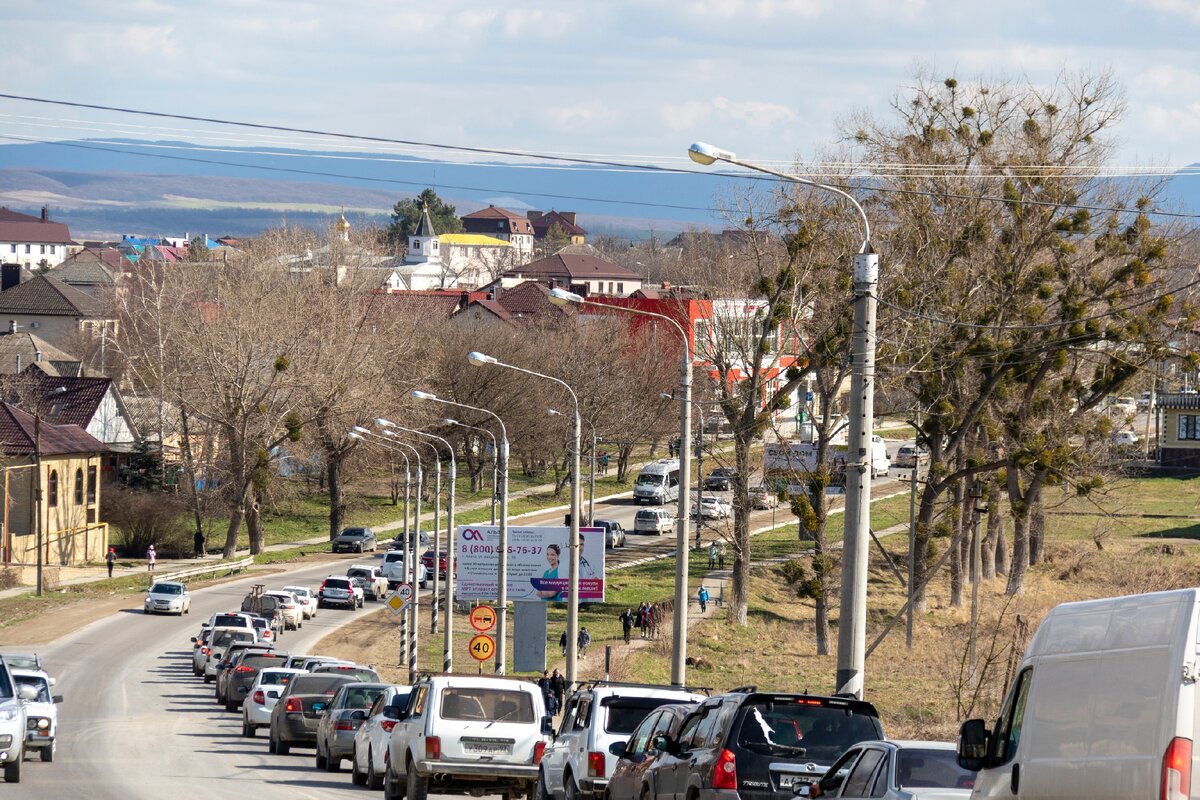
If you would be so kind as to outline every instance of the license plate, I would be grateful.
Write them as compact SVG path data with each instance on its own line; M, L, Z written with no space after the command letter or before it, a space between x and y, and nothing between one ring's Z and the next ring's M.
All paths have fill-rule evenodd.
M469 753L505 755L510 753L511 749L509 745L501 744L473 743L464 743L464 751Z
M802 780L801 776L795 775L788 775L780 775L778 783L780 788L791 788L798 782Z

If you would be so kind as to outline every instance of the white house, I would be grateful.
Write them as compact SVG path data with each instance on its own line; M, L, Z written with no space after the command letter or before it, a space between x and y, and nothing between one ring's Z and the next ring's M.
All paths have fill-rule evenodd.
M29 270L41 266L53 267L65 260L72 251L74 245L67 224L49 221L47 207L42 207L40 218L12 211L0 206L0 262L21 264Z

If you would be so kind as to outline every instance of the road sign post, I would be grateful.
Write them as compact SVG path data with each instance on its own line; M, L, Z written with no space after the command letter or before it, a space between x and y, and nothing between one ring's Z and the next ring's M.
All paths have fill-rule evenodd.
M481 605L474 607L470 613L469 620L473 629L481 633L487 633L495 627L497 619L496 611L493 607L486 605Z
M479 671L482 675L482 664L494 656L496 648L495 640L489 635L481 633L473 637L469 643L469 651L472 657L476 659L479 664Z

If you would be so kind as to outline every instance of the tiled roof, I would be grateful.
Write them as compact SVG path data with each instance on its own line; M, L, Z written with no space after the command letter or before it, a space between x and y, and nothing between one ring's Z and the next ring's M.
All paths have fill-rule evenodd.
M507 271L506 276L519 276L531 278L566 278L580 281L594 279L642 280L641 276L621 266L590 255L564 252L556 254Z
M103 261L94 259L82 259L74 257L68 259L51 271L54 278L70 285L111 285L116 283L115 271ZM118 251L108 251L120 258L125 258Z
M517 316L541 315L549 312L562 313L562 309L549 300L549 288L537 282L529 281L500 292L495 299L504 309Z
M532 225L536 238L544 238L551 227L556 224L569 236L586 236L586 231L578 225L565 217L557 211L551 211L532 222Z
M0 241L18 243L72 244L68 226L63 223L44 221L39 217L15 212L0 206Z
M472 302L459 313L462 314L470 314L482 309L494 315L505 322L510 322L514 320L514 316L506 309L494 300L483 299Z
M32 455L35 451L35 435L39 441L38 450L45 456L87 453L104 453L108 448L78 425L54 425L43 419L39 425L32 415L8 403L0 403L0 451L7 455Z
M67 363L78 364L78 360L57 347L31 333L23 332L0 334L0 374L16 374L32 365L49 375L61 375L60 365ZM37 360L37 353L41 353L41 362Z
M492 206L466 215L461 218L465 232L489 234L495 232L502 232L510 234L533 234L532 223L525 217L505 209Z
M101 318L106 313L103 304L85 293L55 278L47 276L38 276L0 293L0 314L26 314L50 316L69 316L87 318Z
M86 428L94 417L112 382L109 378L99 377L89 378L41 375L34 384L35 391L45 399L43 403L44 418L57 424L76 425Z

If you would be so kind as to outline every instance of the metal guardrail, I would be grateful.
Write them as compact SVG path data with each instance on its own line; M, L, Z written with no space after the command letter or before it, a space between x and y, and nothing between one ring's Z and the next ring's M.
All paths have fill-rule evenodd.
M224 571L234 572L239 571L253 565L254 561L253 557L247 557L237 561L226 561L210 562L200 566L167 574L155 575L155 579L161 581L178 581L188 577Z

